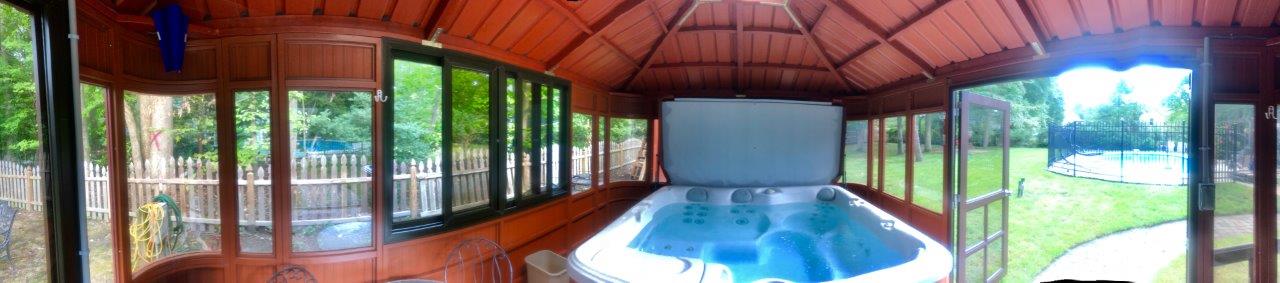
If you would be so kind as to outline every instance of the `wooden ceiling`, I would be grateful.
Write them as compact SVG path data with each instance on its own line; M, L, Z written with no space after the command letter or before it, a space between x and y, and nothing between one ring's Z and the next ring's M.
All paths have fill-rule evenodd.
M1269 27L1277 25L1280 0L762 0L336 0L105 0L121 15L144 15L159 4L178 3L200 28L214 29L257 24L286 26L379 23L385 29L411 31L424 38L516 64L559 73L570 73L613 91L662 94L668 92L813 92L837 95L865 92L908 78L931 77L937 68L1005 50L1025 47L1041 50L1045 42L1091 35L1115 33L1151 26L1219 26Z

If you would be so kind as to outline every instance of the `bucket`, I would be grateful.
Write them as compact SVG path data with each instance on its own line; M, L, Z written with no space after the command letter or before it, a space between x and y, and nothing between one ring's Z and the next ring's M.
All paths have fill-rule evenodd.
M566 283L570 282L566 269L567 262L565 258L549 250L541 250L525 257L527 282L534 283Z

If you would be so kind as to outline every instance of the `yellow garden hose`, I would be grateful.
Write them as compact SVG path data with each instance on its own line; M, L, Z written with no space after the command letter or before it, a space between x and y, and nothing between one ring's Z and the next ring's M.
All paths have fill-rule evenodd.
M184 225L182 221L181 212L176 202L170 197L164 194L159 194L153 198L151 202L142 205L138 208L134 220L129 229L132 242L131 261L134 267L154 260L163 255L171 254L176 248L180 237L184 231Z
M155 202L150 202L139 207L133 222L130 226L129 230L132 241L132 246L131 261L133 266L137 266L141 264L155 260L159 255L161 250L160 245L161 220L164 216L163 204Z

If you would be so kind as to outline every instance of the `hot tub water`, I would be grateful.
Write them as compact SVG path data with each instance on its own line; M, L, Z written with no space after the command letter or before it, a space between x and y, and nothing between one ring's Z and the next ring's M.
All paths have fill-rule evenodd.
M726 265L732 272L734 282L748 282L772 278L801 282L826 281L851 277L903 263L912 255L904 255L889 249L883 240L867 229L879 225L861 225L853 220L848 212L837 204L824 202L820 203L797 203L778 205L737 204L733 205L719 205L700 203L675 204L659 208L651 221L628 246L644 252L661 255L701 259L709 263Z

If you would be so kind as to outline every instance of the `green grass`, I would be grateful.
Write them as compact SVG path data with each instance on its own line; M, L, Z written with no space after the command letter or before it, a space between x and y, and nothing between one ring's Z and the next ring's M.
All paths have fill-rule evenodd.
M1213 272L1214 282L1249 282L1249 277L1248 262L1244 261L1215 267ZM1157 276L1155 282L1187 282L1186 271L1187 256L1180 256L1169 265L1162 269ZM1215 245L1221 247L1245 244L1253 242L1253 235L1247 234L1245 235L1237 235L1220 239L1215 239Z
M1029 282L1055 259L1071 248L1097 238L1121 231L1185 219L1187 210L1187 190L1185 186L1164 186L1129 184L1059 175L1046 170L1047 151L1042 148L1010 148L1009 189L1015 194L1009 198L1009 269L1005 282ZM971 198L1000 189L999 165L1002 153L998 150L975 149L970 157L967 195ZM922 206L937 203L940 208L942 193L941 152L925 153L925 160L915 164L913 198ZM904 160L890 156L886 161L885 180L900 180L905 171ZM1247 188L1224 186L1219 188L1220 198L1244 197L1250 194ZM1251 210L1236 203L1219 202L1219 212L1226 215ZM965 235L971 239L980 238L981 222L974 221L968 230L975 234ZM1018 181L1025 178L1023 197L1017 197ZM982 219L981 210L970 213L969 219ZM892 192L894 182L886 182L886 192ZM991 214L999 213L1000 209L992 206ZM886 156L896 148L889 146Z

